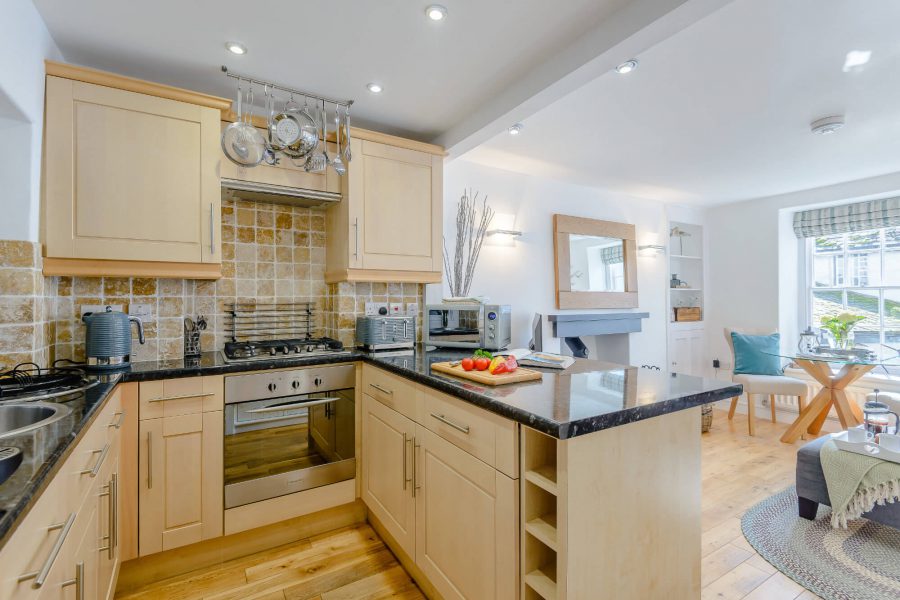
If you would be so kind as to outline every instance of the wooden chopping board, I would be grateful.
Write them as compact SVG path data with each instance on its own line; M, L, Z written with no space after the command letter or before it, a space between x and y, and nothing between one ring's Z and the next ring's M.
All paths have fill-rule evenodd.
M542 380L542 373L537 371L521 367L512 373L505 373L497 375L493 375L486 371L466 371L459 365L455 366L451 366L452 362L441 362L430 365L433 370L476 382L485 385L493 386L539 380Z

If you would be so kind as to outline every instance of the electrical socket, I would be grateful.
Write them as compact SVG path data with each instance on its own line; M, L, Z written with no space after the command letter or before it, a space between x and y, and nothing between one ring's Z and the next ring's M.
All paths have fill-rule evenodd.
M105 312L108 306L112 311L117 311L121 312L123 309L123 305L119 304L113 304L109 305L81 305L81 314L82 318L86 313L94 313Z
M411 302L406 304L406 316L418 316L418 302Z
M388 307L387 303L371 302L366 302L365 307L365 316L372 316L385 315L389 314Z
M149 319L152 315L152 309L150 304L144 303L133 303L129 305L128 315L134 316L138 317L142 319Z

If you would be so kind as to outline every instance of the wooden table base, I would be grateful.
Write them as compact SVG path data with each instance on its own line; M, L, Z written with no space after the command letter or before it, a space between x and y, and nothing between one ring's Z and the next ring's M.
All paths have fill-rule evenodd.
M846 364L836 373L832 372L829 363L820 361L796 359L796 363L822 386L821 390L803 410L781 438L782 442L793 443L806 431L812 434L819 433L832 406L834 406L844 430L862 424L863 416L860 407L848 399L845 389L865 374L873 369L875 365Z

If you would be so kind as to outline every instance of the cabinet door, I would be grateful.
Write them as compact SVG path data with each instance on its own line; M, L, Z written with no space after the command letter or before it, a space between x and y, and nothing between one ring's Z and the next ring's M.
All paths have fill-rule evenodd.
M115 578L119 561L119 547L118 543L120 519L120 498L118 482L118 461L111 462L111 467L106 473L98 496L99 502L97 509L97 535L100 542L98 561L98 573L97 577L98 595L98 600L112 600L115 593Z
M358 235L358 252L362 269L385 270L438 271L441 267L442 177L442 158L430 154L363 140L348 169L350 202L359 207L353 218L354 236Z
M222 455L223 421L222 411L215 411L140 421L139 504L139 552L141 556L190 544L221 535L223 519L222 504Z
M689 336L690 354L690 367L689 374L697 376L704 376L706 365L705 331L701 329L691 331Z
M511 479L419 425L416 436L416 563L445 599L515 598L517 576L515 568L517 517L516 484Z
M668 352L671 371L677 373L688 374L691 366L691 346L689 336L687 331L673 331L670 338Z
M412 454L415 432L415 423L371 397L363 394L362 451L362 498L372 512L409 556L415 556L415 501L412 488Z
M221 194L217 170L219 157L219 112L211 108L51 76L47 78L46 98L44 231L47 257L175 262L221 262L219 239Z

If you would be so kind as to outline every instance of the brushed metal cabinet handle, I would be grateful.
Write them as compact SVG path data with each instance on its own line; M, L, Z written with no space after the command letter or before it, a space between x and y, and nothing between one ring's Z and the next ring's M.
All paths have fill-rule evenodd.
M76 519L77 512L71 512L64 523L60 524L56 524L47 528L49 532L60 528L61 531L57 538L40 570L33 572L20 575L17 579L18 583L30 579L34 579L33 588L40 588L45 582L54 563L57 558L66 539Z
M385 388L373 383L369 383L370 387L389 395L393 395L393 391Z
M215 243L214 220L214 204L210 203L209 223L210 237L210 254L215 254Z
M63 588L71 585L75 585L75 600L84 600L84 562L78 562L76 565L76 570L75 577L72 579L64 581L60 584Z
M150 403L167 401L184 399L199 398L215 396L216 394L214 391L209 393L190 394L175 396L155 398L148 399L147 402Z
M116 429L120 429L124 421L125 415L126 415L125 411L121 411L123 412L118 412L113 415L115 418L117 415L118 419L117 420L108 424L108 427L112 427Z
M355 238L355 243L354 258L359 259L359 219L355 217L353 225L355 232L354 236Z
M407 452L408 436L404 431L403 436L402 465L402 476L403 478L402 489L405 490L407 489L407 484L409 481L407 477Z
M152 432L148 431L147 434L147 467L148 471L147 478L147 485L148 489L152 489L153 482L152 481Z
M111 477L110 486L111 496L110 494L111 512L111 527L110 531L111 539L111 547L114 549L118 547L118 484L117 473L113 473ZM113 558L113 550L110 550L109 558Z
M422 445L416 443L416 439L414 436L412 439L413 448L412 475L412 497L417 497L417 490L421 489L421 485L419 484L418 461L418 452Z
M467 425L461 425L454 422L449 419L442 414L432 413L431 414L432 417L444 423L453 428L466 434L469 434L471 428Z
M107 443L102 449L94 452L95 453L100 453L99 457L93 468L79 471L79 474L89 474L91 478L96 477L99 472L102 465L109 451L110 447L110 443Z

